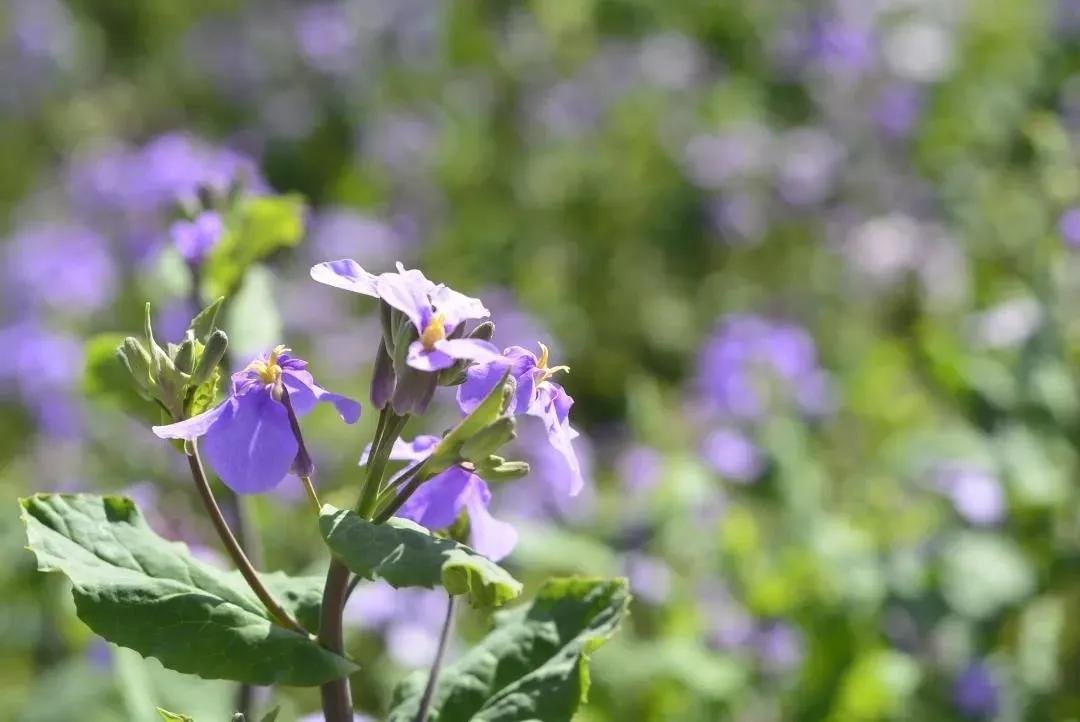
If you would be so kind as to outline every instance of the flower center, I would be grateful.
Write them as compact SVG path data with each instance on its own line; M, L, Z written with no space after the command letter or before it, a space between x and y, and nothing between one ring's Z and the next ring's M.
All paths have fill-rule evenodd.
M549 349L543 342L537 342L541 352L537 362L536 367L541 373L536 383L540 383L561 372L569 373L570 369L567 365L561 365L548 368L549 358Z
M445 324L445 316L441 313L436 313L427 324L420 336L420 340L423 346L426 351L432 351L436 343L446 339Z
M263 382L268 385L276 384L280 380L282 373L282 369L278 362L280 356L290 351L290 349L283 345L279 345L272 350L266 362L260 359L253 361L245 370L255 372Z

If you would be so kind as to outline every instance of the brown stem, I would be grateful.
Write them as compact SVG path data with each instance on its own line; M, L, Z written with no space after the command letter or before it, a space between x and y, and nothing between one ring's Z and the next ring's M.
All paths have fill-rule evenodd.
M344 565L332 557L328 571L323 596L318 637L319 643L336 654L343 655L344 648L342 615L348 588L349 571ZM343 677L322 685L320 689L323 712L326 722L352 722L353 714L350 685L348 677Z
M197 449L196 442L192 441L187 458L196 486L219 536L233 562L252 590L279 624L306 637L309 633L286 612L263 585L256 572L225 520L210 487Z

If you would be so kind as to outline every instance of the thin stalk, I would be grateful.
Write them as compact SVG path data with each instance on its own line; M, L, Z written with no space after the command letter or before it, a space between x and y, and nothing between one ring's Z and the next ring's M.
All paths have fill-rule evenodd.
M299 477L316 514L319 514L322 506L310 476L305 475Z
M452 627L454 618L455 596L448 596L448 600L446 617L441 631L437 650L421 700L415 722L427 722L428 715L436 688L445 652Z
M198 451L197 442L192 441L190 447L191 453L187 456L192 475L200 495L220 538L233 562L252 590L279 624L306 637L309 633L285 611L264 586L251 563L227 523L209 485Z

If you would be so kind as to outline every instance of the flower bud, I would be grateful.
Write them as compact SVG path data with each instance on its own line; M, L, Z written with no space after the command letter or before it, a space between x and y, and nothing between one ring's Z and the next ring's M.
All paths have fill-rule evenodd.
M511 481L528 475L530 468L529 463L522 461L507 461L497 456L490 456L485 462L476 464L476 473L485 480L494 482Z
M384 409L395 391L395 376L393 362L387 350L384 338L379 344L375 360L371 385L371 400L374 407L380 410Z
M180 345L176 347L176 351L173 357L173 362L177 369L184 373L189 374L193 371L195 360L195 346L193 334L188 337Z
M462 444L459 454L464 459L476 463L487 458L504 445L515 438L515 422L513 418L504 416L483 428Z
M194 385L201 385L211 378L215 370L225 354L228 346L228 338L224 331L217 329L206 340L205 345L192 374L190 382Z
M139 341L133 337L126 337L116 352L118 358L131 375L136 385L136 389L140 396L146 400L152 400L153 396L151 387L152 383L150 371L151 358L149 354Z

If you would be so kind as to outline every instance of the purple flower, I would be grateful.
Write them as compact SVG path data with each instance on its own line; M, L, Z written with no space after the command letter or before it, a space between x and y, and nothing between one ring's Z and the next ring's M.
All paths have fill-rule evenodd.
M654 605L663 604L670 596L672 585L672 571L666 562L659 558L638 552L630 552L623 558L623 570L629 580L630 588L635 597Z
M780 621L775 621L764 625L756 632L754 643L762 668L767 672L776 674L788 672L796 668L802 661L804 654L804 643L800 631L790 624Z
M755 444L739 431L729 428L719 428L707 435L702 445L702 454L705 460L713 469L726 478L739 483L748 483L757 479L765 468L761 453Z
M1067 244L1070 248L1080 248L1080 208L1075 207L1067 210L1060 216L1058 223L1059 232Z
M496 347L488 342L476 339L452 338L453 334L463 332L465 321L485 318L490 314L480 300L465 295L429 280L419 270L406 270L400 262L396 273L371 274L354 261L345 259L315 265L311 270L312 278L321 283L380 299L407 317L415 328L418 338L409 344L406 359L409 366L420 371L433 372L452 367L458 359L482 362L499 362L501 358Z
M487 483L471 470L459 465L455 465L425 481L399 510L397 516L411 520L433 531L447 528L454 524L462 510L468 511L470 530L470 546L495 561L508 555L517 543L517 533L511 525L495 519L488 510L491 499L491 493ZM418 462L428 457L440 440L437 436L422 435L410 442L396 439L389 458L393 460ZM364 451L361 464L366 463L370 449Z
M435 655L442 621L446 609L447 597L443 590L430 590L419 588L395 589L380 580L359 586L346 605L344 617L346 622L367 630L382 632L387 654L394 662L402 666L419 668L430 664Z
M12 237L6 253L3 271L13 306L44 307L75 315L91 313L109 304L115 295L117 283L117 272L107 241L98 234L83 226L51 223L24 227Z
M238 493L256 493L268 491L279 483L296 463L309 464L310 460L301 457L302 448L292 426L285 397L297 416L305 415L320 401L331 402L346 423L354 423L360 416L360 406L357 402L327 391L315 383L304 361L289 355L287 347L278 346L268 356L255 360L245 369L232 375L231 394L222 404L195 417L169 425L152 427L160 438L195 440L203 436L202 447L211 466L231 489Z
M191 221L181 220L174 223L170 229L170 236L176 248L187 263L192 264L200 264L221 239L225 229L220 215L213 211L204 211Z
M579 433L569 425L568 416L573 400L560 385L550 380L554 375L569 370L564 366L548 367L548 349L540 343L541 353L539 358L528 350L518 346L511 346L505 350L503 356L510 364L510 372L516 382L516 393L511 414L527 414L543 421L549 443L561 456L566 464L568 474L564 483L566 493L572 496L577 495L584 486L580 465L571 442ZM502 378L506 368L506 361L477 364L468 369L465 382L458 389L458 403L463 415L474 410Z
M664 471L662 455L656 449L643 445L637 444L628 448L621 453L616 464L619 477L625 490L632 495L638 495L646 493L656 488L662 480Z
M952 688L952 700L956 709L966 716L974 718L990 718L996 715L1000 705L999 694L999 684L989 668L983 662L973 662L955 679Z
M748 315L736 315L725 318L718 330L705 344L699 358L697 385L703 402L710 411L723 418L750 421L759 420L773 406L782 401L792 402L803 413L809 416L823 416L832 410L833 402L829 377L818 365L814 341L804 329L796 324Z

